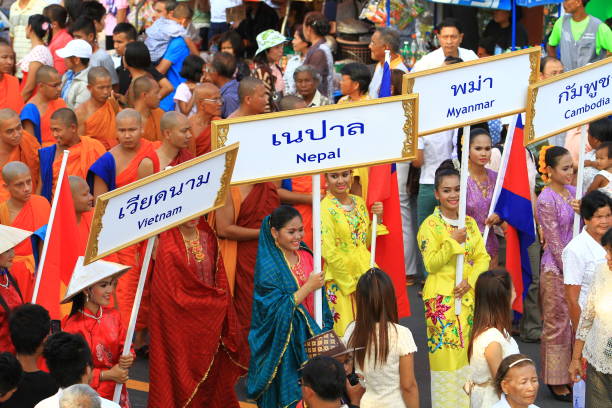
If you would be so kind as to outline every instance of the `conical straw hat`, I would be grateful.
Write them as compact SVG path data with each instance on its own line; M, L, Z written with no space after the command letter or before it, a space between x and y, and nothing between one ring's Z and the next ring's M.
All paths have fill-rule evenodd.
M77 294L103 280L120 275L127 271L131 267L111 262L100 260L96 261L87 265L83 265L84 257L80 256L78 259L64 298L60 303L67 303Z
M13 248L19 244L27 238L32 235L32 232L21 229L8 226L0 224L0 254L5 252Z

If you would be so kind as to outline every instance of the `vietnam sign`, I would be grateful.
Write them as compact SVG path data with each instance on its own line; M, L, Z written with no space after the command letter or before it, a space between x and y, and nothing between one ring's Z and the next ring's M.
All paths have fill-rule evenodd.
M85 256L85 264L90 263L204 214L224 205L227 191L238 150L238 144L234 144L196 158L102 195L98 197Z
M420 136L456 128L518 113L526 110L527 90L529 84L536 81L539 73L540 49L536 47L467 62L449 65L433 69L404 75L403 93L419 93L419 112L418 123Z
M232 184L252 183L318 173L347 168L410 160L416 157L416 137L417 95L403 95L345 104L310 108L216 121L212 121L212 141L214 149L229 143L241 142L232 180Z
M525 135L525 144L530 144L547 138L592 121L612 114L612 87L610 83L612 76L612 57L605 59L542 81L528 87L528 107L526 116Z

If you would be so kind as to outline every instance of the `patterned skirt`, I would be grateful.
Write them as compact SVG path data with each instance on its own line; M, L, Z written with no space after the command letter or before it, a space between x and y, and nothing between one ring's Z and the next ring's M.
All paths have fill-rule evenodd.
M334 324L333 329L339 337L343 336L347 326L355 319L356 305L354 299L354 294L344 295L337 284L332 280L327 282L326 283L326 291L329 307L334 320Z
M428 349L431 374L431 399L433 408L469 408L469 398L463 390L463 386L469 378L469 366L467 351L473 323L474 301L470 294L463 297L460 316L455 315L454 297L441 295L428 299L424 299Z

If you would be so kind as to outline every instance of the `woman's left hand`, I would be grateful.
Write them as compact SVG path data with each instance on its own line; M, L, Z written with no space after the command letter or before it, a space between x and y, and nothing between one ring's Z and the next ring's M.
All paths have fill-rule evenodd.
M124 356L120 356L118 365L123 369L129 369L132 365L134 360L134 356L130 353L129 355Z
M500 217L495 213L493 213L486 219L485 224L488 226L497 225L501 223L502 221Z
M382 202L374 202L371 208L371 213L376 215L380 218L383 214L383 206Z
M575 199L570 201L570 206L571 204L572 208L576 214L580 215L580 210L581 200L577 200Z
M460 298L464 296L471 288L471 287L465 279L464 279L455 287L453 293L456 298Z

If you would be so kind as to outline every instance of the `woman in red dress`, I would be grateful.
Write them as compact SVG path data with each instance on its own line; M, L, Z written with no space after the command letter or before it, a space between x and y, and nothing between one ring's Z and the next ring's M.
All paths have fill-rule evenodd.
M83 267L81 257L74 271L64 299L62 303L72 302L72 309L70 315L63 321L63 330L70 333L81 334L87 342L92 352L92 358L94 366L90 386L96 390L101 397L112 400L116 383L125 384L128 379L128 371L132 364L134 359L133 353L127 356L122 355L127 329L122 323L121 316L118 310L109 306L120 275L127 271L130 267L110 262L98 261ZM126 387L123 387L119 403L122 408L129 408L130 404Z

